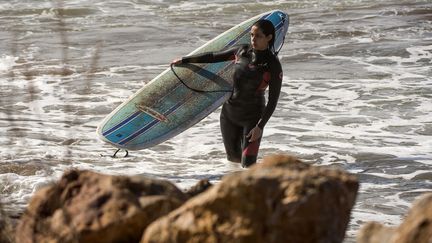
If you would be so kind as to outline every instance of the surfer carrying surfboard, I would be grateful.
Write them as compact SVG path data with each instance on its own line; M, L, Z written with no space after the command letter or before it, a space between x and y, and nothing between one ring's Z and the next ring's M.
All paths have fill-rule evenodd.
M227 101L223 105L220 117L220 123L223 140L228 160L234 162L241 162L243 167L248 167L256 162L260 143L264 127L276 108L281 88L282 80L282 68L274 48L275 28L270 20L260 19L252 25L250 32L250 44L246 45L235 46L219 52L210 52L189 56L174 60L172 64L176 65L183 63L213 63L231 60L235 62L233 78L233 92L231 98ZM268 100L267 105L265 102L265 90L269 87Z

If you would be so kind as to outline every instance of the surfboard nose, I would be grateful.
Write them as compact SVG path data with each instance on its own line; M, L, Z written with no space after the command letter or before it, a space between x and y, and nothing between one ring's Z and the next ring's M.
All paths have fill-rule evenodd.
M266 17L265 18L265 19L270 20L273 24L275 28L275 32L276 36L274 45L276 52L279 52L283 45L285 40L285 36L288 30L289 22L289 15L285 12L281 10L274 10L269 12L268 12Z

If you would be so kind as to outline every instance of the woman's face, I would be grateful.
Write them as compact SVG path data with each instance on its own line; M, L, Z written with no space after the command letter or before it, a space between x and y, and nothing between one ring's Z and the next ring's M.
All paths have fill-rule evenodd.
M263 33L261 29L260 29L256 26L252 26L250 33L251 40L251 44L254 49L259 50L264 50L268 48L269 41L272 39L272 35L271 34L267 36Z

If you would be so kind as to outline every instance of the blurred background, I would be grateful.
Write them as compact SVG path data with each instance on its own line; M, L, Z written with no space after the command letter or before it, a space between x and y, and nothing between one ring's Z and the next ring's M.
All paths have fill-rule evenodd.
M175 138L149 149L131 152L129 157L113 159L114 148L98 140L95 130L104 117L144 85L166 69L173 59L187 54L231 27L253 16L277 8L290 14L290 25L285 44L279 55L284 73L282 92L277 109L265 128L259 157L275 153L289 153L309 163L334 166L356 174L361 182L360 192L353 212L346 242L351 242L360 225L366 221L377 221L390 225L398 225L413 201L422 193L432 191L432 30L432 1L380 0L235 1L205 0L178 1L160 0L120 0L114 1L90 0L53 1L37 0L0 0L0 198L8 214L19 215L36 189L56 179L68 168L89 169L109 174L142 175L170 180L181 188L188 188L202 178L217 182L227 173L242 170L239 165L227 162L219 130L219 110Z

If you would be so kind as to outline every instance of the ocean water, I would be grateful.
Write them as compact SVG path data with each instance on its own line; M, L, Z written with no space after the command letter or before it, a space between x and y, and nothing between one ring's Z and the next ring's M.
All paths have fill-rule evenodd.
M179 136L152 148L133 152L126 158L110 158L115 149L97 138L95 131L97 126L107 114L166 68L171 60L187 54L229 28L255 15L274 9L286 11L290 16L290 26L285 44L279 55L284 73L282 92L277 109L265 129L259 157L276 153L292 154L309 163L337 167L357 175L362 183L347 234L346 242L354 242L356 232L365 221L378 221L391 226L399 224L415 199L432 189L432 1L398 0L300 0L255 1L193 0L189 1L147 0L88 1L0 0L0 196L7 212L19 215L36 189L59 178L65 170L72 168L89 169L109 174L141 175L170 180L184 190L204 178L216 183L229 172L242 170L239 165L226 161L219 129L219 110Z

